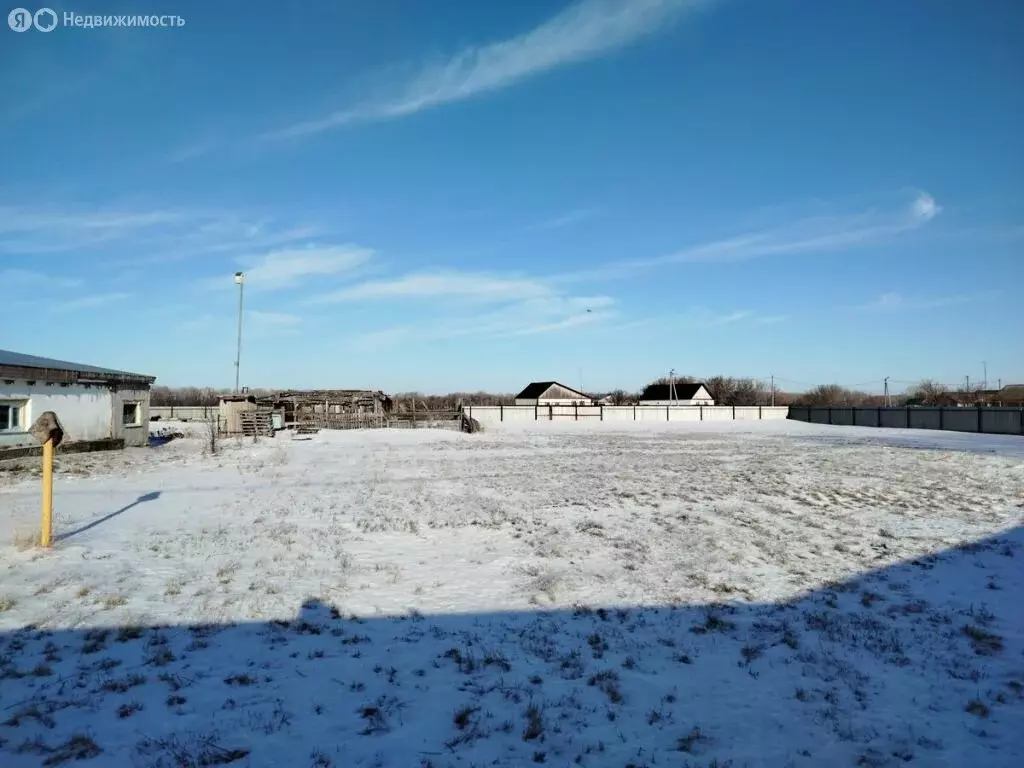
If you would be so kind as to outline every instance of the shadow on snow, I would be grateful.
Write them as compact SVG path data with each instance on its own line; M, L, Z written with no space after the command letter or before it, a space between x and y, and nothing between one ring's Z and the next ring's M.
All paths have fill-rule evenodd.
M0 763L11 768L95 759L95 765L186 766L519 766L531 764L601 766L1024 765L1024 642L1021 605L1023 527L997 537L882 569L778 604L628 606L446 615L356 616L311 598L288 620L178 626L131 626L67 630L26 627L0 634Z
M121 508L102 517L87 523L75 529L59 535L55 537L55 541L62 541L83 533L109 520L118 516L140 504L159 499L161 491L154 491L140 496L134 501Z

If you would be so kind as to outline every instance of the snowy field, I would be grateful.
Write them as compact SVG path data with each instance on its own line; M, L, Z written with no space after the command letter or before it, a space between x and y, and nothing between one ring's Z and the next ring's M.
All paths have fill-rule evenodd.
M428 430L323 432L306 440L225 441L212 456L199 433L154 449L59 457L55 496L57 545L50 553L26 547L38 520L38 458L0 466L0 766L445 766L1024 766L1024 438L767 422L598 425L554 422L474 435Z

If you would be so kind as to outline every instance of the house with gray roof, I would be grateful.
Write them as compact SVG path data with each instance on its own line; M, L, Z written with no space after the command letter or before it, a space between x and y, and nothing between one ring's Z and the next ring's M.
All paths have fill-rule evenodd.
M0 459L5 449L22 448L37 445L28 430L40 414L50 410L57 415L64 432L62 449L71 450L86 448L117 448L129 445L148 445L149 391L156 377L113 369L0 350Z
M590 405L594 402L592 396L555 381L544 381L540 382L532 382L515 396L514 402L516 406L579 405Z

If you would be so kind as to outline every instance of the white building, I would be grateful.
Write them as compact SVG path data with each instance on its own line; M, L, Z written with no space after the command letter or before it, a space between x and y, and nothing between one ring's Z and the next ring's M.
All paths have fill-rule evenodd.
M646 388L639 401L640 405L665 406L671 405L690 406L713 406L715 402L703 383L687 383L675 382L674 387L674 393L670 392L670 384L655 384Z
M523 405L527 406L590 405L594 402L591 396L554 381L533 382L516 395L514 403L518 406Z
M51 411L56 414L64 430L64 444L92 444L96 447L120 447L126 445L147 446L150 392L154 377L0 350L0 456L5 448L33 446L38 444L28 431L41 413Z

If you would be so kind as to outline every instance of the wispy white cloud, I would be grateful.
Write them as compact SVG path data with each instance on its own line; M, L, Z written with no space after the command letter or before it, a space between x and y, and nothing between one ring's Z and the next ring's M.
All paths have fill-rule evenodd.
M956 294L940 296L908 296L895 292L890 292L882 294L869 303L855 307L860 310L875 312L895 312L918 311L969 304L978 302L993 298L999 295L999 291L987 291L983 292Z
M170 163L180 163L206 154L214 150L217 146L215 142L211 141L198 141L180 147L168 153L165 159Z
M813 217L802 219L774 228L694 245L662 256L617 261L591 269L554 276L555 281L601 280L621 278L664 266L692 263L730 263L765 257L835 252L866 245L878 245L918 229L936 217L942 209L927 192L918 192L908 204L890 211L870 210L846 215Z
M58 277L32 270L18 268L0 269L0 285L7 289L25 290L30 289L65 288L73 288L82 284L81 279L66 277Z
M297 333L304 319L298 315L282 312L258 310L245 310L243 317L243 334L246 339L262 339ZM224 332L226 338L234 328L237 321L237 316L202 313L179 322L173 327L179 331L189 333L209 333Z
M250 253L257 250L297 244L325 234L322 229L309 225L283 225L269 219L218 210L93 208L75 207L61 209L45 206L0 206L0 254L12 254L18 256L102 249L109 255L121 249L131 249L132 256L108 259L105 263L111 266L136 266L157 264L223 253Z
M72 300L56 303L52 308L57 311L70 311L97 308L109 304L122 301L129 298L130 294L122 292L111 292L106 293L86 295Z
M309 246L305 248L277 250L268 253L249 263L243 258L238 261L244 267L246 286L251 285L266 289L288 288L306 279L338 275L350 271L367 263L373 256L373 250L352 245L335 246Z
M276 336L298 333L303 320L300 316L282 312L253 310L245 313L244 320L245 331L250 338L268 338Z
M378 343L415 339L441 340L467 337L488 338L506 338L555 332L578 327L601 324L618 315L613 297L602 295L580 296L567 295L541 283L523 279L448 273L448 282L432 285L430 293L418 282L418 297L433 299L420 308L424 315L421 322L387 328L364 335L363 342ZM470 289L476 279L486 280L489 290L473 294ZM375 298L386 298L397 294L372 292ZM405 312L411 311L409 305L402 305Z
M928 221L934 218L941 211L941 207L937 203L933 197L927 193L921 192L916 197L913 204L913 213L916 218L922 221Z
M291 243L321 234L321 230L308 226L281 227L270 221L219 210L124 210L92 209L58 210L0 207L0 253L31 254L89 250L103 245L104 250L114 250L120 246L132 247L134 256L124 264L153 264L224 252L262 248Z
M527 229L540 230L550 230L564 228L581 222L589 219L596 215L597 210L589 208L584 208L567 211L559 215L532 225Z
M377 300L401 298L442 299L458 299L484 302L520 300L548 296L553 290L541 281L525 277L466 272L449 270L411 274L389 279L366 282L312 297L310 303L323 304L365 300Z
M30 254L58 252L91 247L115 241L182 220L178 212L161 210L134 212L107 210L59 210L21 206L0 206L0 253Z
M272 312L256 310L250 310L245 313L246 318L261 326L268 327L291 327L299 324L303 320L297 315L278 312Z
M463 50L446 61L425 67L410 79L393 87L373 100L334 112L323 117L298 123L268 134L263 138L285 138L320 132L357 122L393 119L504 88L558 67L590 59L631 44L665 27L679 14L710 1L686 0L584 0L572 5L532 30L508 39Z

